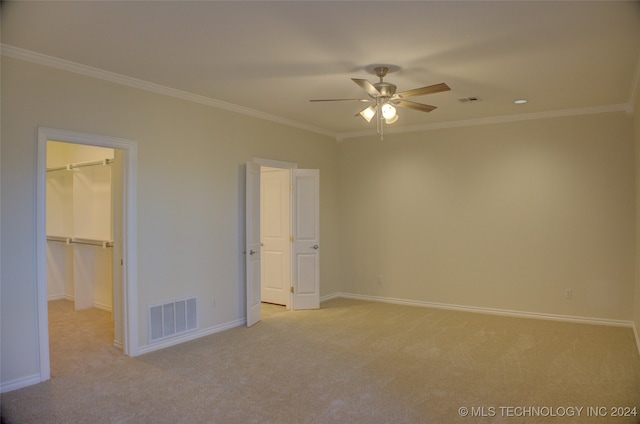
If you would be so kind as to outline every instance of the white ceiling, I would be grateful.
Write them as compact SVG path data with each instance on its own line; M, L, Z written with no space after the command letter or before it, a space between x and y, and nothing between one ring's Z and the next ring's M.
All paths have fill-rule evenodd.
M309 99L367 97L349 78L378 79L369 72L376 64L390 64L401 68L384 79L397 85L398 92L445 81L453 90L411 99L439 107L430 113L399 109L400 120L391 127L406 130L430 125L505 116L584 109L628 108L639 73L640 37L640 1L510 1L444 1L277 1L217 1L57 2L2 2L2 42L5 47L24 49L214 99L305 126L314 127L339 137L374 130L375 124L353 116L364 106L357 102L310 103ZM479 96L480 102L460 103L458 98ZM521 107L513 104L518 97L530 100Z

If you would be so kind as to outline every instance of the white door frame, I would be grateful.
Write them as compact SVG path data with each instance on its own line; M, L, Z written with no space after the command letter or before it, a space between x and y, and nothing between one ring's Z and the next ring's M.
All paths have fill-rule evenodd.
M261 158L257 158L253 157L252 162L261 166L269 167L273 168L290 169L297 169L298 165L295 163L280 161L268 159Z
M135 141L91 134L48 128L38 127L36 192L36 260L39 352L40 370L40 381L50 380L50 362L48 318L46 237L46 174L47 140L117 149L123 151L123 232L123 301L124 353L129 356L138 356L137 275L137 226L136 222L137 210L136 200L137 156L137 145Z

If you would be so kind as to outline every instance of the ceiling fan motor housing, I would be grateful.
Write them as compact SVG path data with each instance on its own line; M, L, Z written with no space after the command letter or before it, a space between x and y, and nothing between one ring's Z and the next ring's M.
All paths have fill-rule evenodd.
M381 97L391 97L395 94L396 90L396 85L390 83L384 82L379 82L372 85L379 91Z

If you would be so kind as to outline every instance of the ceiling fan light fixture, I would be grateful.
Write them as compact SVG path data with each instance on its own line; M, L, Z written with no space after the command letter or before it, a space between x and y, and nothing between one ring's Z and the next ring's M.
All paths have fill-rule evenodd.
M376 113L376 109L374 107L370 106L358 113L368 122L371 122L372 118L374 117Z
M395 107L389 103L385 103L382 107L382 114L386 121L387 119L387 123L391 123L388 121L391 120L395 117L397 117L397 113Z
M395 123L398 119L398 115L396 114L391 118L385 118L385 119L386 124L391 124Z

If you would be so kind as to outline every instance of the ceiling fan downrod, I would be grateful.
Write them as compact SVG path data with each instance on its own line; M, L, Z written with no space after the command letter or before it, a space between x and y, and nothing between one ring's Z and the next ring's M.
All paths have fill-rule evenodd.
M374 68L374 70L375 73L380 79L381 84L383 81L383 77L385 77L388 72L388 68L386 67L378 67Z

